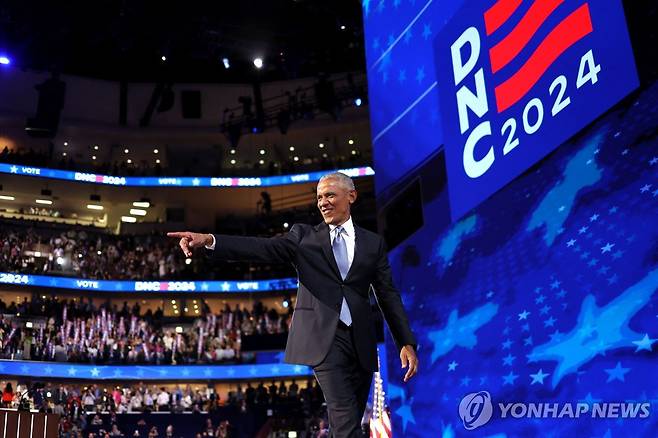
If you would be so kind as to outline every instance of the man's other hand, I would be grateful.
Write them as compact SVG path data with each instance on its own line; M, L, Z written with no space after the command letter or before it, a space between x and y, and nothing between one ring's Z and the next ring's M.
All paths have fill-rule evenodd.
M412 345L406 345L402 347L400 353L401 367L404 368L408 365L408 369L404 377L404 382L406 382L417 373L418 363L418 359L415 351Z
M188 257L192 257L192 249L197 248L203 247L212 244L212 236L208 234L188 232L168 232L166 236L180 239L179 244L184 254Z

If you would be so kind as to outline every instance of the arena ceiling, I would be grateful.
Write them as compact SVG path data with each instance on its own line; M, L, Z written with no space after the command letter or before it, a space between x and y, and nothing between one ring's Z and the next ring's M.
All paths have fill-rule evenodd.
M321 72L331 72L364 70L363 32L360 1L356 0L335 0L330 2L315 0L250 0L205 2L104 0L59 2L30 0L7 0L0 3L0 47L17 67L43 70L58 70L63 73L115 80L141 81L170 80L177 82L247 82L258 77L264 80L276 80L315 75ZM258 71L252 62L255 57L263 58L264 67ZM223 58L227 58L231 68L225 68Z

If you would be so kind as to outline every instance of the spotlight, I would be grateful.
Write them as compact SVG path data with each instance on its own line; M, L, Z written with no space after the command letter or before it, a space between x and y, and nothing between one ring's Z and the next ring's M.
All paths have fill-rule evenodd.
M11 64L11 60L6 56L0 56L0 64L5 65L7 65Z
M263 62L262 58L258 57L253 60L253 62L254 66L259 69L261 69L263 66Z
M289 307L289 303L287 299L284 299L282 303L282 304L284 308L288 308Z
M125 148L127 149L124 149L124 153L127 154L129 153L129 149Z
M167 60L166 56L163 55L161 58L161 59L163 62Z
M262 149L259 151L260 155L265 155L266 153L267 152L263 149Z
M149 208L150 206L150 202L148 199L144 198L143 198L139 201L132 202L133 206L141 208Z
M360 107L362 104L362 99L360 98L356 98L354 101L355 106Z
M346 26L345 25L341 25L340 28L341 30L345 30L346 28Z
M233 160L230 160L230 164L234 165L236 164L236 160L235 159L231 159Z
M230 68L230 64L229 59L225 57L225 58L222 59L222 63L223 63L225 69L229 69Z
M284 222L283 227L287 229L289 227L289 223L288 222Z
M352 145L354 144L354 140L353 139L349 139L348 142L348 144Z
M130 214L136 216L145 216L147 213L147 211L142 209L132 208L130 210Z
M158 149L154 149L153 152L154 154L158 154L159 152L159 150Z
M137 222L137 220L135 217L129 216L121 216L121 220L122 222L133 223Z
M94 150L99 150L99 146L98 145L94 145Z

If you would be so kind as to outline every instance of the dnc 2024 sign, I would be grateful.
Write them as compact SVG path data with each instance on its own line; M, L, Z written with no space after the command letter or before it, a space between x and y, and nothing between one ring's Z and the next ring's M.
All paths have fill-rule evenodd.
M456 220L568 139L639 85L622 7L620 0L538 0L534 1L499 0L494 2L468 1L444 28L435 41L435 51L452 218Z

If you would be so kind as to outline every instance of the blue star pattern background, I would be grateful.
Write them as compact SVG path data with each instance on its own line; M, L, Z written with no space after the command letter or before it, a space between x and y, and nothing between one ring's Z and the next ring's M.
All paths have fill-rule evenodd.
M445 227L447 193L444 180L435 182L443 191L424 206L424 226L390 253L391 265L419 345L420 373L405 385L393 341L388 337L389 397L395 436L413 437L493 436L502 437L549 436L615 437L622 436L655 437L658 432L658 380L655 376L658 353L658 226L658 84L653 84L611 111L458 221ZM458 404L466 393L489 390L494 404L510 402L635 402L651 403L651 415L645 419L501 419L495 406L493 420L475 431L465 430L458 415ZM402 255L412 250L420 263Z
M442 132L439 112L437 108L438 97L436 77L434 66L433 39L448 20L463 4L463 0L442 1L436 0L362 0L363 9L368 87L370 107L378 110L370 112L370 118L376 168L375 178L378 189L383 189L421 162L442 144ZM414 154L409 153L409 145L413 146Z

